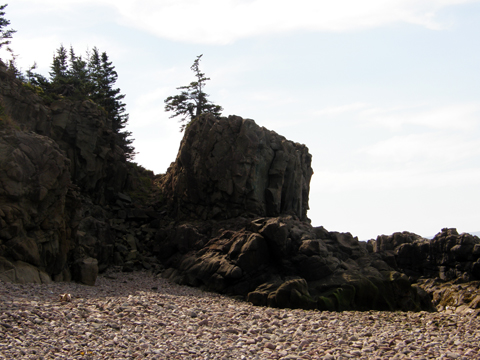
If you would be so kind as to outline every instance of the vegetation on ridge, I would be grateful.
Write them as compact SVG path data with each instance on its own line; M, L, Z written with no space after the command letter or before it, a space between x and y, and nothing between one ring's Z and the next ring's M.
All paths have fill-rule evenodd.
M112 129L116 136L116 144L122 148L127 159L133 160L135 154L131 132L124 130L130 117L126 112L126 106L123 102L125 95L120 93L120 89L115 87L118 75L106 52L102 52L96 47L86 53L85 57L77 55L71 46L69 52L62 44L54 54L48 78L34 71L37 67L36 63L28 69L25 75L18 69L15 63L15 55L8 49L12 54L12 59L8 61L8 71L22 81L25 87L37 93L48 103L58 99L91 100L104 110L111 123ZM3 30L11 23L4 18L5 12L3 11L7 5L1 5L0 10L0 48L4 45L8 45L15 30Z

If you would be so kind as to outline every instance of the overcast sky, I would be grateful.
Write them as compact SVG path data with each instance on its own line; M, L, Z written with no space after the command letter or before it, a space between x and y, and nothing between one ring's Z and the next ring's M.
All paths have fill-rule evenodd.
M176 88L194 80L190 67L197 55L203 54L201 68L211 80L205 89L212 101L224 107L224 115L236 115L253 119L260 125L273 130L291 140L306 144L313 156L314 175L311 182L309 218L316 227L322 225L329 231L350 232L362 240L399 231L410 231L425 236L434 235L444 227L456 227L459 232L480 231L480 1L470 0L298 0L294 1L274 0L78 0L14 0L6 7L6 17L17 32L12 42L18 64L25 70L36 61L40 73L47 75L55 50L62 44L81 54L95 46L108 54L119 75L118 86L124 94L130 118L129 130L134 134L138 163L157 173L164 173L176 156L181 138L178 123L163 111L165 97L177 94Z

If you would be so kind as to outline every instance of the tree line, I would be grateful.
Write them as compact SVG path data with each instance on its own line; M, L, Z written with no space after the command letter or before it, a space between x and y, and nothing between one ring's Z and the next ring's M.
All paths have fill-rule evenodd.
M72 46L68 51L62 44L54 54L48 78L34 72L36 63L27 71L25 77L28 84L37 88L48 98L69 98L75 100L81 100L90 99L103 108L112 125L112 130L117 136L117 143L124 151L128 159L133 159L135 154L130 132L125 129L130 116L126 113L126 106L123 100L125 96L115 84L118 79L118 75L106 52L101 52L95 46L91 51L87 51L84 57L77 55Z
M49 101L61 98L69 98L75 100L81 100L90 99L103 108L112 124L112 130L116 135L117 143L125 152L127 159L133 160L135 151L131 132L125 130L129 117L123 100L125 96L115 85L118 79L118 75L106 52L102 52L95 47L84 55L77 55L73 47L68 50L61 44L54 54L48 78L34 71L37 67L36 63L23 74L17 67L15 61L16 57L8 46L15 30L6 28L11 22L4 18L6 4L0 6L0 48L4 46L12 55L12 59L7 62L7 69L26 85ZM200 115L209 113L217 117L221 117L222 107L211 102L204 90L206 81L210 80L200 69L199 65L202 55L198 55L191 67L196 79L186 86L177 87L177 90L181 90L180 94L168 97L164 100L165 106L165 111L174 113L169 118L181 117L180 131L183 131L188 124Z
M6 4L0 6L0 48L4 47L12 54L12 58L7 63L7 70L23 82L25 86L38 93L48 102L62 98L66 98L74 100L91 100L101 107L105 112L112 125L112 130L115 134L116 142L123 150L127 159L132 160L135 155L135 150L132 144L131 132L125 129L129 119L125 104L123 100L125 96L115 85L118 79L118 75L106 52L101 52L96 46L84 56L76 54L72 46L68 50L61 44L54 54L48 78L34 71L37 67L36 63L23 74L16 65L15 56L9 46L12 36L17 31L5 28L11 24L5 17Z

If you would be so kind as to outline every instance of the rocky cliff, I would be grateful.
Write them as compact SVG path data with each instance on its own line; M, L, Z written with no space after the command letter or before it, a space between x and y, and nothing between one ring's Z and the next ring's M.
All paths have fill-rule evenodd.
M52 280L75 280L94 285L97 272L113 264L122 265L129 261L141 263L135 242L135 229L126 225L131 222L138 226L153 219L137 208L130 197L122 193L139 185L140 174L132 165L127 163L123 152L115 143L115 135L104 111L91 101L74 101L67 99L47 102L30 87L25 86L10 74L0 62L0 279L19 282L48 282ZM145 179L151 182L151 175Z
M310 179L313 173L308 149L256 124L253 120L233 116L218 119L208 115L198 118L187 127L176 159L165 175L159 176L126 161L104 112L93 102L64 99L48 102L9 74L0 63L0 280L19 282L79 281L93 286L98 273L114 265L124 270L150 269L173 281L240 297L258 305L327 310L432 310L432 295L435 305L443 307L464 305L470 309L480 308L478 285L480 278L480 242L478 238L446 228L431 241L407 232L378 237L376 241L363 243L349 233L330 232L322 227L312 227L307 216Z
M327 310L369 309L390 310L411 310L430 309L431 305L425 293L411 285L407 277L390 266L378 256L369 254L366 247L349 233L343 234L312 227L307 217L309 185L312 174L311 156L304 145L294 143L275 133L259 126L252 120L233 116L218 119L208 114L197 119L187 127L177 158L165 175L162 188L172 216L179 222L168 225L157 233L153 250L156 256L162 260L167 269L162 275L176 282L242 297L255 304L279 307L296 307Z
M370 252L379 256L392 267L408 275L411 282L419 285L433 295L433 304L442 310L448 307L462 311L480 311L480 238L466 233L459 234L455 228L445 228L430 240L409 232L395 233L389 236L384 235L378 236L376 240L370 240L367 246Z
M272 131L259 126L252 120L234 116L218 119L211 115L204 115L190 124L181 143L176 161L168 170L164 181L163 188L174 217L180 219L225 219L241 216L253 217L258 216L277 216L281 214L292 214L305 222L307 219L308 201L310 180L313 172L311 166L311 157L306 146L290 141Z

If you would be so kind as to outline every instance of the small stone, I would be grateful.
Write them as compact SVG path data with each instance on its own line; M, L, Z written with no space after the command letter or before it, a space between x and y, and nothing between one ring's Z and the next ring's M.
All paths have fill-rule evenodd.
M273 344L274 343L269 342L265 343L264 347L269 349L273 350L277 347Z

